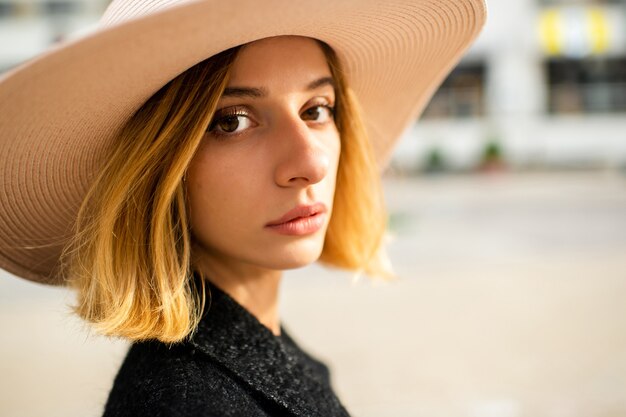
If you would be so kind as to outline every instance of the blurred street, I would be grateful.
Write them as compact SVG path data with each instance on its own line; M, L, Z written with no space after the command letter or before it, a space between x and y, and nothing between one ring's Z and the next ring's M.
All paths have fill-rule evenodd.
M303 347L330 365L336 391L354 416L505 417L614 417L626 415L626 190L626 175L617 171L440 175L384 180L394 235L388 251L400 280L390 284L370 283L365 276L354 285L349 275L315 266L287 272L283 282L281 308L284 324ZM10 417L33 416L98 416L126 349L126 344L90 336L79 320L70 314L66 305L73 300L71 293L15 279L2 271L0 282L0 325L4 337L0 346L0 415Z

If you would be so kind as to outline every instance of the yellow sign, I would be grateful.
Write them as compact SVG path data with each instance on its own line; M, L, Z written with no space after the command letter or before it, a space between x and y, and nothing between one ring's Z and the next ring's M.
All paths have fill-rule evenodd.
M586 8L578 7L544 8L539 17L539 30L542 49L547 54L553 56L562 56L581 57L594 54L604 54L610 47L610 26L605 10L595 7Z

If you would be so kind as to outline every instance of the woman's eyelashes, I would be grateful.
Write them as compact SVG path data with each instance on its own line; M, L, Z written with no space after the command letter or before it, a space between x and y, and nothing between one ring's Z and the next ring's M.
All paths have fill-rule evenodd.
M207 130L207 132L212 134L217 137L230 136L235 136L244 132L255 124L249 111L243 108L235 106L223 109L217 111ZM331 104L325 103L315 103L304 110L300 115L301 119L318 125L322 125L333 122L335 110Z
M311 107L307 108L302 114L302 118L305 120L311 120L315 122L320 124L328 122L334 118L334 107L328 104L316 104Z
M237 107L231 107L217 111L213 119L209 125L208 132L212 133L217 136L232 135L237 135L252 125L252 120L249 113L244 109Z

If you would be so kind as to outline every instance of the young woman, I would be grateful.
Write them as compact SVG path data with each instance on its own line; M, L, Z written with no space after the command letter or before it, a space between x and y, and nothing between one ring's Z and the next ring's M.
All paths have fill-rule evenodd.
M303 3L291 1L250 2L119 0L110 4L97 31L56 47L0 78L0 160L6 174L2 181L0 266L20 277L74 288L78 301L73 310L103 334L126 338L133 343L114 383L103 413L108 416L345 416L349 414L331 388L328 367L302 350L283 327L277 311L281 272L317 261L377 277L392 277L382 244L386 220L378 178L400 133L417 116L436 87L473 40L485 19L482 0L359 1Z

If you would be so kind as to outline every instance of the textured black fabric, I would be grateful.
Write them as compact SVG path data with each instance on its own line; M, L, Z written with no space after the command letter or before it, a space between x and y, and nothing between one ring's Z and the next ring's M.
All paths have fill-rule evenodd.
M243 307L214 284L207 285L207 305L197 332L191 340L169 346L157 341L140 342L132 344L115 379L104 410L104 417L132 416L137 417L183 416L206 417L306 416L343 417L350 416L332 390L327 366L302 350L281 325L281 336L276 336Z

